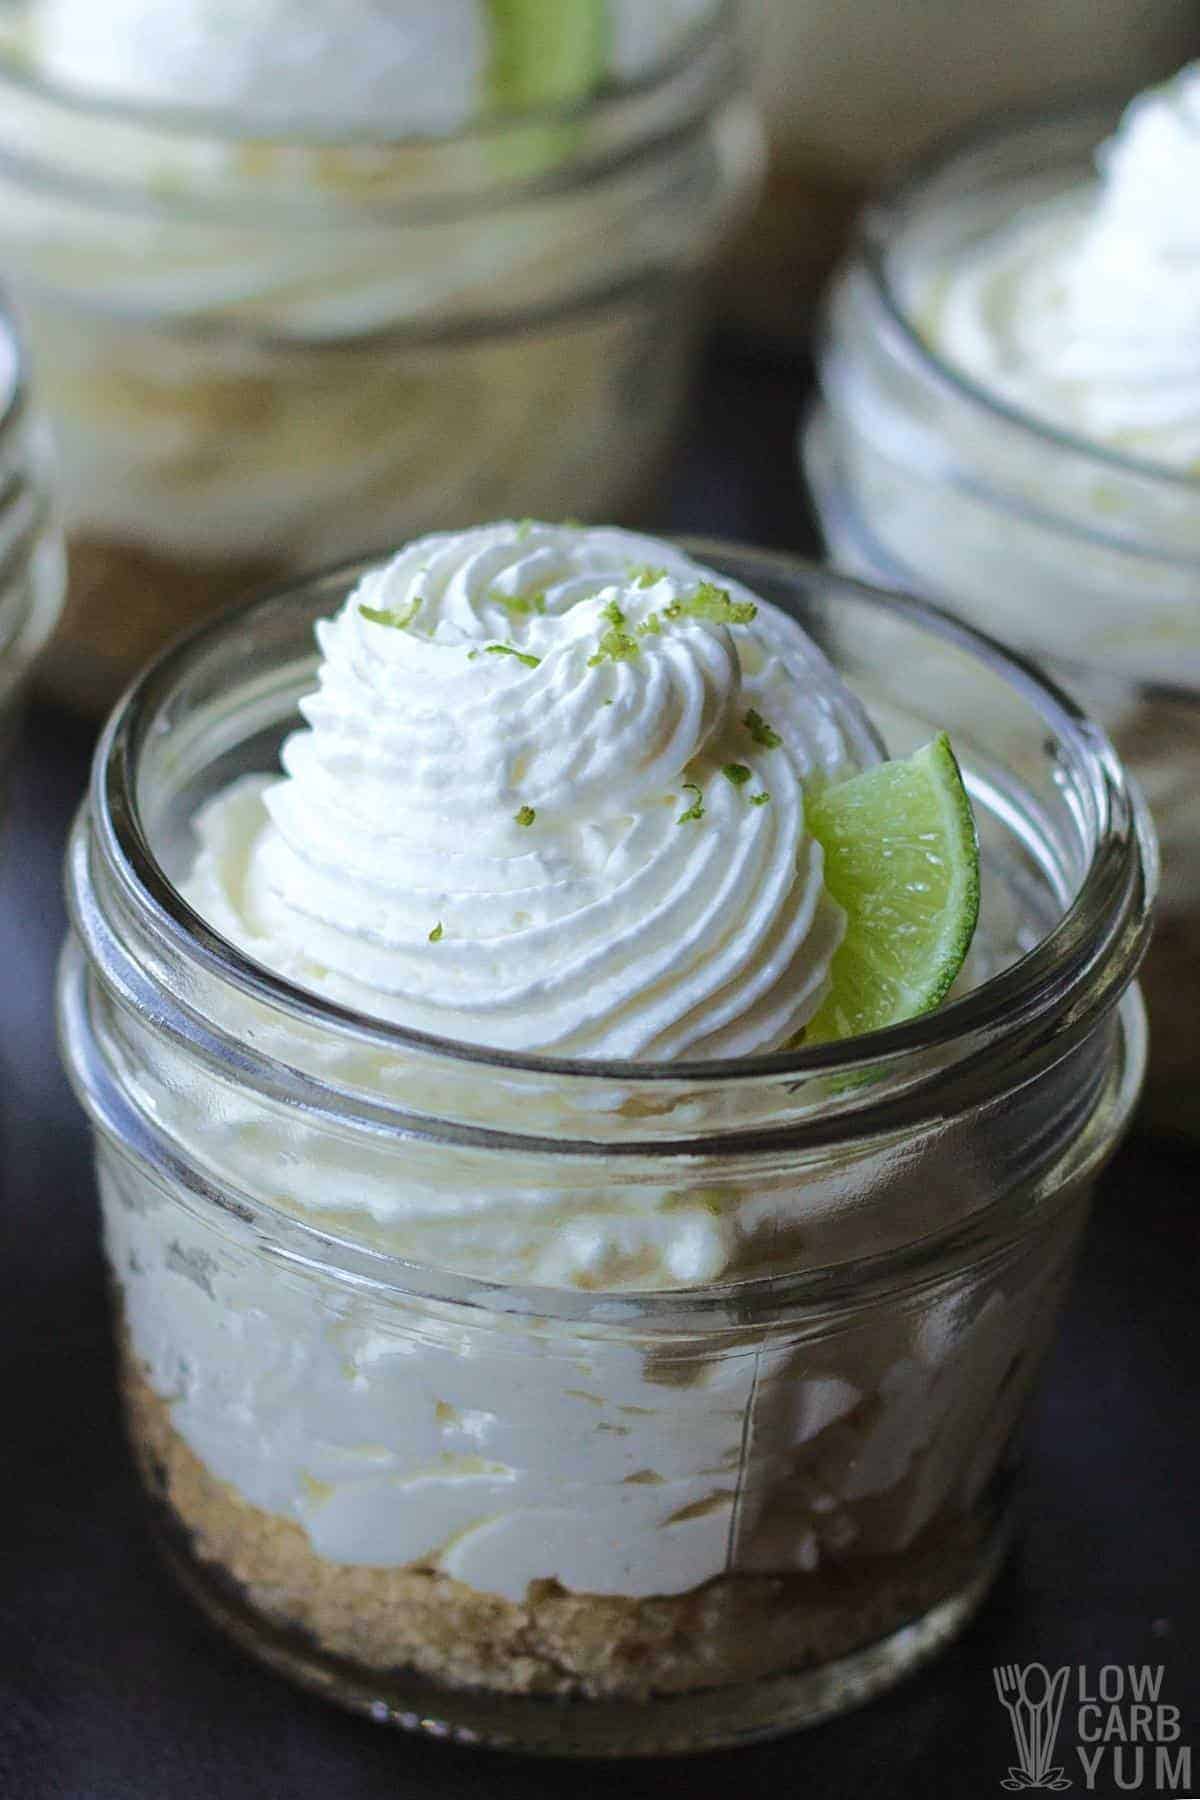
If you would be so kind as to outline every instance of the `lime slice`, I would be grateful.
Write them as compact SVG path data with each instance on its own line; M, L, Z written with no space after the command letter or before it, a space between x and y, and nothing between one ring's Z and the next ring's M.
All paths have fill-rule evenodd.
M601 81L606 65L607 34L605 0L498 0L488 0L492 50L488 92L494 106L504 111L523 112L568 102L591 92Z
M808 826L825 851L825 885L847 914L847 931L833 961L831 992L802 1037L806 1045L860 1036L926 1012L943 1000L962 967L977 924L980 899L979 849L972 809L948 736L944 732L908 759L882 763L826 790L807 807Z
M577 122L546 123L536 119L538 112L585 98L602 83L607 63L607 20L604 0L487 0L492 49L488 77L488 100L494 110L513 119L512 128L486 143L487 160L494 174L509 182L533 179L567 161L576 151L581 131ZM525 122L525 114L534 114L534 122Z

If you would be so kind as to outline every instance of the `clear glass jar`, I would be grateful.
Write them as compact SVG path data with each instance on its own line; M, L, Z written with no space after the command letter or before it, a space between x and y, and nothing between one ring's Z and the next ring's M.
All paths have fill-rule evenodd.
M508 515L633 517L646 507L673 434L707 301L703 275L750 198L761 157L757 126L740 78L734 0L721 0L667 62L568 111L494 116L456 136L380 141L262 138L233 120L72 98L0 50L0 253L23 307L45 404L57 431L72 554L72 600L47 678L73 703L106 707L146 657L184 626L246 588L432 530Z
M1094 149L1115 127L1121 107L1116 102L990 129L928 164L865 213L857 246L832 290L819 355L821 399L806 427L802 453L828 548L841 566L894 587L933 595L979 626L1040 656L1104 726L1149 797L1162 847L1163 881L1156 935L1142 976L1154 1035L1145 1117L1159 1130L1200 1136L1195 1070L1195 1022L1200 1000L1200 843L1196 805L1200 765L1200 481L1072 437L1022 414L951 369L922 334L915 300L921 271L985 235L1022 205L1076 188L1092 176Z
M576 1755L684 1751L771 1734L857 1704L945 1645L982 1599L1007 1540L1017 1428L1053 1324L1095 1176L1130 1115L1144 1063L1143 1014L1131 981L1147 930L1156 859L1146 816L1100 733L1024 668L941 615L783 559L703 544L702 559L792 611L832 654L902 755L940 724L951 729L976 798L985 853L984 981L933 1015L853 1044L727 1063L601 1064L494 1053L379 1025L288 986L213 934L179 896L196 805L242 771L269 769L315 669L311 625L337 608L362 565L275 594L198 632L143 677L108 725L68 858L73 932L62 963L60 1002L65 1061L93 1124L132 1438L168 1557L197 1601L252 1652L310 1687L382 1721L469 1741ZM612 1247L605 1290L497 1284L472 1245L472 1211L500 1205L541 1251L577 1233L606 1232ZM669 1212L680 1238L719 1239L729 1276L716 1286L638 1291L639 1233ZM328 1206L315 1214L299 1195L315 1166L327 1174ZM1018 774L1003 754L1016 731L1037 749Z
M53 471L46 428L30 405L27 369L16 329L0 295L0 773L7 762L28 675L54 627L61 608L65 586L65 558L61 533L52 503Z
M1016 0L856 0L748 0L755 31L754 87L768 130L771 153L768 180L751 230L740 244L730 275L742 313L760 328L807 339L821 286L850 240L859 206L899 162L924 150L938 136L966 126L985 109L1037 103L1108 83L1136 88L1166 77L1200 50L1200 18L1191 0Z

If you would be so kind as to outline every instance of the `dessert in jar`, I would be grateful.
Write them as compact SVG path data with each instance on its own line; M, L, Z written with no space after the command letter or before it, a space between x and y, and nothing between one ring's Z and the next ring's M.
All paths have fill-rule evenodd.
M0 777L11 744L29 674L55 624L62 602L65 583L65 559L61 534L52 501L53 473L47 431L32 405L23 353L15 327L0 295Z
M1109 748L1068 702L934 611L768 555L524 521L423 538L393 557L286 588L196 633L142 678L110 721L68 860L73 927L59 991L66 1063L93 1123L131 1432L168 1557L204 1607L260 1658L374 1718L468 1740L580 1755L686 1750L768 1734L859 1702L946 1643L977 1605L1003 1553L1018 1424L1054 1320L1093 1181L1134 1104L1145 1050L1133 977L1154 885L1153 840ZM1014 772L1003 753L1020 727L1042 757Z
M1054 0L940 0L860 0L850 8L838 0L751 0L755 91L767 125L771 151L769 177L751 228L740 241L729 275L740 310L751 323L779 334L808 335L820 287L850 238L857 207L902 158L912 157L939 136L967 125L980 111L1051 100L1084 86L1137 85L1160 79L1200 49L1200 19L1191 0Z
M740 76L732 6L712 0L563 0L555 7L484 0L323 1L296 12L281 0L229 9L215 0L128 0L99 10L88 0L23 0L0 20L0 255L22 305L47 408L56 427L72 553L72 599L45 680L75 704L106 707L146 657L186 624L257 584L437 527L534 507L548 516L636 514L647 501L671 437L706 302L703 275L754 187L760 142Z
M1154 1044L1146 1107L1150 1122L1171 1132L1200 1133L1195 1084L1195 1015L1200 996L1200 843L1195 796L1200 779L1200 253L1194 197L1200 174L1200 64L1127 106L1092 106L994 127L924 167L866 212L858 246L832 289L819 361L822 399L807 429L804 457L828 544L839 562L879 580L936 596L982 626L1044 658L1102 721L1147 793L1163 847L1163 883L1158 928L1144 976Z

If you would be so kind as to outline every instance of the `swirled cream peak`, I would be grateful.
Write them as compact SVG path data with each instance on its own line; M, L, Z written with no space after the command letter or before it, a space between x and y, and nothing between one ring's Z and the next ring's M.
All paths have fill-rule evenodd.
M845 920L825 890L822 851L805 827L805 790L878 759L871 726L830 666L791 619L660 542L613 529L506 523L417 541L363 580L334 618L317 626L322 659L317 690L301 704L307 724L283 745L284 779L248 778L215 799L196 821L202 848L185 891L195 908L251 955L304 986L391 1022L497 1048L593 1057L668 1058L750 1054L783 1046L819 1007Z
M1031 203L935 278L928 314L931 335L941 352L986 386L1035 415L1081 436L1180 470L1200 469L1200 169L1200 63L1193 63L1168 83L1140 95L1127 109L1116 133L1097 153L1098 179L1052 200Z

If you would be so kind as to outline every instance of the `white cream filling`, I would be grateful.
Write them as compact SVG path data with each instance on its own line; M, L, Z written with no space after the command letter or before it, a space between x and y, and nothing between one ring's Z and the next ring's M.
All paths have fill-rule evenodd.
M531 1580L555 1580L571 1591L640 1597L686 1592L726 1572L814 1572L828 1560L902 1552L946 1506L970 1506L997 1467L1053 1321L1062 1270L1052 1265L986 1295L952 1289L921 1312L876 1314L864 1328L804 1349L712 1356L668 1369L630 1343L584 1343L530 1320L470 1325L438 1318L436 1307L382 1308L331 1294L321 1299L254 1259L238 1262L202 1248L209 1240L135 1176L101 1172L108 1251L121 1286L131 1342L184 1439L210 1470L258 1507L301 1524L317 1554L337 1564L391 1567L420 1564L520 1604Z

